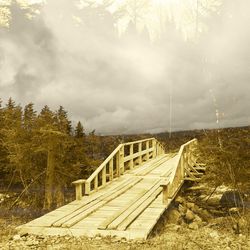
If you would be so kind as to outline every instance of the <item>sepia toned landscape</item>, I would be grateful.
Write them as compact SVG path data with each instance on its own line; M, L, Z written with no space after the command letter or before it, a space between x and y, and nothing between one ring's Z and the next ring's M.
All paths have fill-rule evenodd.
M0 249L192 249L237 249L248 250L250 245L250 89L249 14L250 3L246 0L77 0L0 0L0 235Z

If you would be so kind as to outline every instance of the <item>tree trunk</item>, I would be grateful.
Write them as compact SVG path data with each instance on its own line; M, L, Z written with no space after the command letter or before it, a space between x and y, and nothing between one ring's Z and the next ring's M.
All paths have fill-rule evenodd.
M62 185L61 184L57 184L56 189L56 207L62 207L60 206L64 205L64 190Z
M54 151L51 146L51 148L48 150L47 161L46 177L45 184L45 196L43 209L48 210L52 208L53 202L54 184L54 180L55 162L55 158Z

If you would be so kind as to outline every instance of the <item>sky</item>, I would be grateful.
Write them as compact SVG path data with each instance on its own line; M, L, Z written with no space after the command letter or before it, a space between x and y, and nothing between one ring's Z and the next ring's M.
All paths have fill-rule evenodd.
M151 7L137 6L136 25L134 0L114 6L103 7L99 5L75 7L70 0L51 0L26 17L18 8L11 8L11 20L9 26L0 28L0 98L5 102L10 97L22 105L33 102L38 111L46 104L54 110L61 105L68 111L69 117L76 123L79 119L87 131L95 130L100 134L153 133L157 132L250 125L249 107L250 101L250 32L247 26L250 20L247 10L250 6L250 2L246 0L233 1L225 0L218 4L218 0L200 0L198 23L194 1L189 0L190 4L184 12L184 5L175 5L179 1L166 1L167 5L162 5L163 1L154 1L154 15Z

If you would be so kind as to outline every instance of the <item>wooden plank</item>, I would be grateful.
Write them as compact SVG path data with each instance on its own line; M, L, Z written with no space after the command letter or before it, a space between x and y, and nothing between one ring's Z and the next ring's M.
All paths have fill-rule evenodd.
M133 179L127 180L129 179L125 179L124 181L108 192L95 197L94 199L90 199L90 200L75 208L74 211L69 211L68 214L55 221L52 222L51 225L56 227L60 227L64 221L82 212L82 210L87 209L91 206L97 203L101 200L106 198L107 196L111 195L115 192L119 191L122 188L133 182Z
M146 200L130 214L117 228L117 230L126 230L129 225L142 213L149 204L151 204L154 199L161 193L162 189L163 188L158 188L155 192L148 197L147 200Z
M151 159L147 162L146 162L138 168L130 173L135 174L141 171L142 170L147 168L154 164L155 164L165 157L167 155L162 155L156 158L152 159Z
M146 169L142 169L142 170L137 172L136 175L146 175L156 168L158 167L169 159L167 155L165 155L161 160L156 162L156 163L151 165L147 168Z
M135 202L128 207L127 208L127 209L120 214L117 214L118 216L112 220L112 222L108 225L108 229L115 229L134 211L156 190L159 186L160 182L158 179L151 187L151 188L146 192Z
M141 180L141 178L134 180L133 182L120 189L119 191L115 192L99 202L96 204L90 207L84 211L63 223L63 224L60 225L63 227L70 227L77 223L88 216L89 215L94 212L105 204L119 196L123 193L125 192Z
M135 196L133 196L133 198L132 202L131 202L126 206L125 206L112 216L108 218L98 227L98 229L103 230L104 230L115 220L123 213L126 211L128 211L131 206L132 205L138 201L138 199L139 199L145 195L147 192L148 194L148 190L146 190L144 189L139 195ZM157 181L153 186L157 183L159 182Z

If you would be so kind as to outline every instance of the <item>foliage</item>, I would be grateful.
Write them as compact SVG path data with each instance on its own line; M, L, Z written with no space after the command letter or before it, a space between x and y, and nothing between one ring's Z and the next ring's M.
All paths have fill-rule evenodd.
M34 108L33 102L28 104L23 109L10 98L4 108L0 100L0 172L2 188L6 190L15 188L23 190L20 194L31 198L32 202L47 209L63 204L66 191L71 187L71 182L79 178L87 178L96 168L100 164L102 160L110 154L116 146L113 137L104 137L96 136L94 131L88 135L85 134L83 125L79 121L74 129L68 117L67 112L61 105L57 111L51 111L49 107L45 106L38 115Z
M249 138L250 127L246 127L239 129L233 129L213 130L208 132L204 138L200 141L199 146L200 156L203 162L208 166L207 173L206 178L205 176L206 181L212 185L218 186L223 184L232 188L240 191L245 192L249 191L250 187L249 178L250 180L250 161Z
M167 152L177 152L180 146L184 143L194 138L198 138L198 148L197 153L199 162L207 165L206 174L203 178L203 182L214 187L221 185L225 185L244 193L249 192L250 188L250 155L249 144L250 140L249 136L250 132L250 127L249 127L219 129L203 130L185 131L175 132L170 135L169 133L162 133L155 136L160 140L163 141Z

